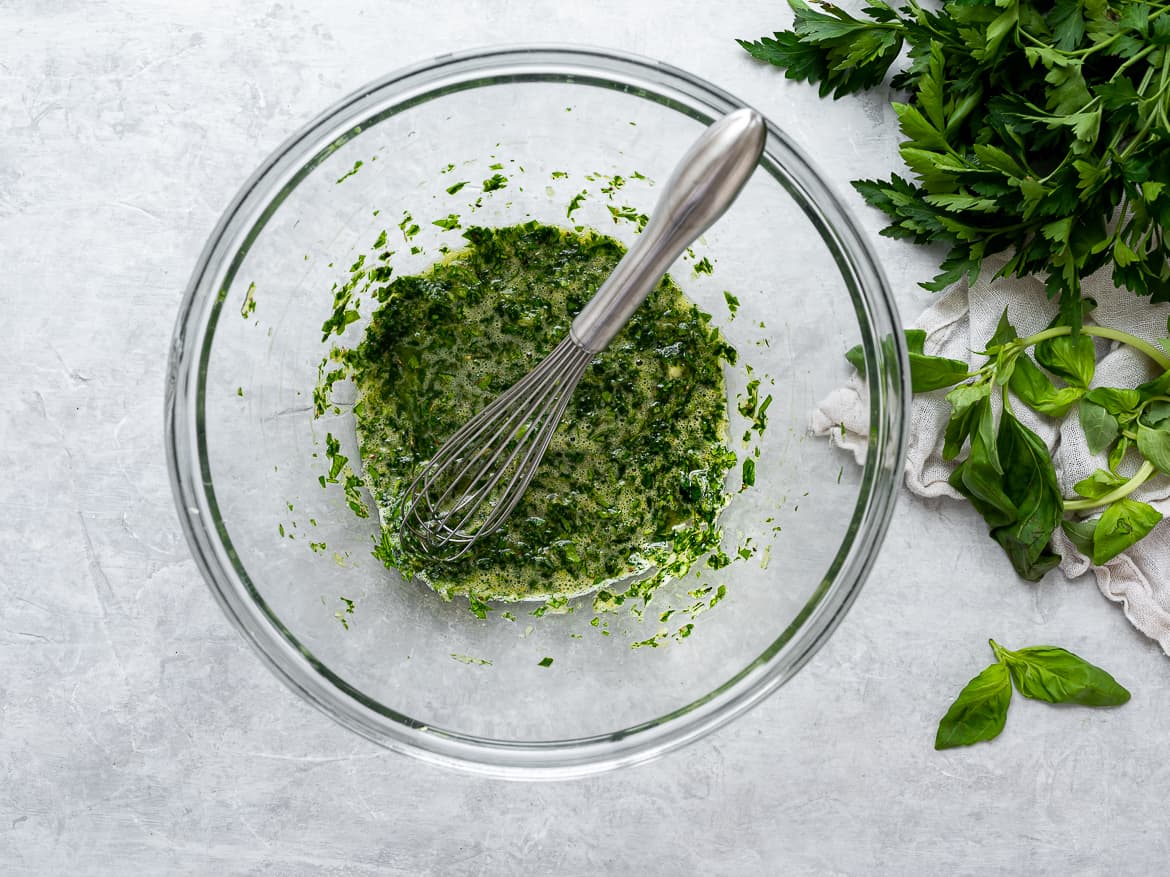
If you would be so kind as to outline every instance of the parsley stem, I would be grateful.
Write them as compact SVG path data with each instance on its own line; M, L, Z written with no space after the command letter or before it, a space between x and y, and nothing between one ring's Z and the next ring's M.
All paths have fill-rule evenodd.
M1154 465L1146 459L1137 471L1130 479L1110 493L1095 499L1064 500L1063 507L1066 512L1089 510L1108 505L1129 495L1151 477L1155 471Z

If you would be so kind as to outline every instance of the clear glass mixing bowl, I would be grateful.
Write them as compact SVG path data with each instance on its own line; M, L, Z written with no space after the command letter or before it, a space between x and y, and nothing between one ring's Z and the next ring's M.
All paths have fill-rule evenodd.
M637 618L628 612L597 613L587 597L545 614L531 604L496 606L481 620L461 598L446 603L424 586L404 582L370 555L378 523L352 514L341 487L327 483L326 434L357 460L349 407L315 417L313 391L330 346L321 330L355 261L390 247L395 275L415 273L461 243L460 231L442 225L506 225L533 219L562 226L585 225L630 242L638 225L623 218L651 212L655 189L703 127L743 102L677 68L614 52L568 47L494 48L448 56L391 75L340 101L284 144L248 180L217 225L194 271L175 329L166 400L167 449L178 512L198 565L226 614L281 679L327 715L376 742L429 761L509 777L572 777L639 762L697 738L751 707L791 678L831 633L858 592L887 527L904 443L906 390L896 311L873 254L845 210L780 126L770 124L765 156L737 203L670 272L741 354L727 374L733 446L744 455L736 409L753 377L773 399L759 449L756 487L737 493L723 517L726 548L737 562L681 580ZM821 440L807 440L809 412L847 374L842 352L859 341L865 350L871 409L868 460L859 471ZM370 314L367 307L336 343L355 344ZM676 633L700 601L689 637ZM630 647L660 631L660 647ZM507 181L500 189L483 183L497 173ZM724 291L741 303L733 317ZM709 608L718 584L727 596Z

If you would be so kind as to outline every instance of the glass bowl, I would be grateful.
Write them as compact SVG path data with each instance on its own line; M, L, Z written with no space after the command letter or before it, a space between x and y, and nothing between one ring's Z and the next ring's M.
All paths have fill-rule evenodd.
M166 399L167 458L180 518L199 567L224 611L273 671L310 704L373 741L428 761L504 777L569 777L630 765L692 741L748 709L792 677L833 631L859 590L888 525L904 443L906 390L898 318L876 260L841 203L779 126L769 123L765 156L737 202L670 272L741 355L726 371L733 450L755 460L756 485L743 491L738 466L727 483L733 499L721 518L728 566L700 563L644 606L599 610L588 596L563 605L491 605L480 619L462 598L445 601L419 583L405 582L371 555L379 524L352 513L342 484L330 484L329 436L352 462L358 458L345 385L334 388L341 403L318 416L314 398L331 346L357 344L372 307L340 335L324 340L322 328L357 261L386 251L395 276L417 273L462 244L460 225L505 226L530 220L596 229L629 243L671 169L704 126L743 103L705 81L666 65L620 53L573 47L520 47L454 53L391 75L342 100L286 142L246 182L214 230L190 282L175 328ZM871 422L867 461L859 470L808 432L808 417L818 401L848 376L843 352L857 342L865 351ZM765 433L750 433L738 411L755 379L759 399L772 396Z

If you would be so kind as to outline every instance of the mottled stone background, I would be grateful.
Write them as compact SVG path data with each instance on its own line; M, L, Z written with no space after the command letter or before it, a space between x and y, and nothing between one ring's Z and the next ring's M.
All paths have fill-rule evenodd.
M782 3L484 0L254 3L237 0L0 0L0 667L0 872L25 873L489 874L698 873L723 874L1164 873L1166 865L1166 729L1170 724L1170 665L1087 580L1021 584L968 508L903 498L873 577L836 635L794 682L740 721L679 753L622 774L562 784L518 785L446 773L369 745L304 705L270 675L221 615L192 564L172 507L162 450L162 397L168 339L186 278L221 209L261 158L316 112L375 76L446 51L502 42L567 41L611 46L664 59L719 83L782 123L832 177L876 242L907 318L928 300L913 284L930 269L930 256L875 237L881 221L852 194L847 179L886 172L896 161L894 120L882 94L832 103L752 62L732 42L786 25L790 14ZM955 692L988 661L989 634L1008 645L1057 642L1103 664L1135 693L1120 710L1057 709L1017 699L1001 740L966 751L933 752L933 726Z

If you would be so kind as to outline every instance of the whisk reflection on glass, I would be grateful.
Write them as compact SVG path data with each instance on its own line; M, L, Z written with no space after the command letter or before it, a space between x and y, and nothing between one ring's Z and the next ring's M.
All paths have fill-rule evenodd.
M593 358L607 346L681 253L722 215L738 195L758 163L766 137L766 124L757 112L746 108L730 113L707 128L677 165L645 228L600 288L575 319L566 338L538 365L450 436L407 488L401 500L400 540L411 550L436 559L454 560L468 552L477 541L499 529L518 504L536 471L579 380Z

